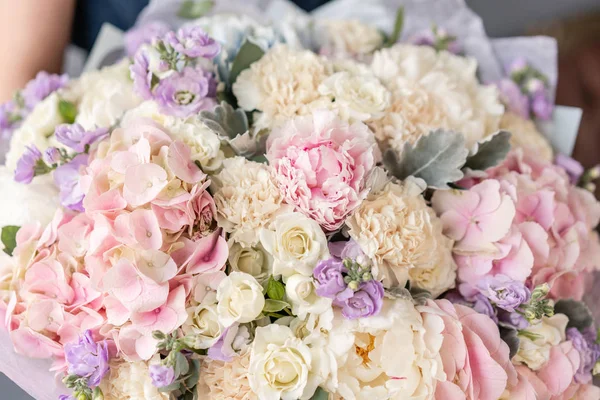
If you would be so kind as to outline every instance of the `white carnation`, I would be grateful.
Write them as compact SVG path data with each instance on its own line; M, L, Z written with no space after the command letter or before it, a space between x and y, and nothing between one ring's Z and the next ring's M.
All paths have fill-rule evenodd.
M321 53L334 57L354 57L361 58L373 52L382 46L383 42L383 36L379 30L372 25L366 24L358 20L326 20L317 23L317 33L324 33L324 39L321 48Z
M147 362L111 362L109 375L103 379L101 387L105 400L169 400L169 393L161 393L152 383L149 372L149 365L159 363L160 357L157 353L152 359Z
M202 362L200 377L198 388L199 399L216 400L259 400L258 396L251 390L248 379L248 369L250 361L250 353L249 351L238 357L235 357L232 361L226 362L205 358Z

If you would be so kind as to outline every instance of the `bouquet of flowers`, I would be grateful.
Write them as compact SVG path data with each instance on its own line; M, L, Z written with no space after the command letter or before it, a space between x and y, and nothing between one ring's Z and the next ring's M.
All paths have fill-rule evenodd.
M595 229L600 220L600 204L592 194L599 169L584 170L576 161L555 152L536 126L552 117L554 78L544 73L534 59L514 58L501 79L483 83L478 77L478 61L469 55L467 43L442 26L415 30L409 6L399 9L388 33L356 20L295 20L265 26L247 17L216 13L191 20L176 30L159 20L138 26L126 36L127 56L118 63L75 79L41 73L0 110L0 129L11 146L0 174L7 209L1 217L0 308L4 348L9 347L0 369L22 384L34 370L56 378L57 388L24 386L39 398L98 399L382 400L387 399L600 399L600 389L592 385L592 375L600 369L600 346L591 311L581 302L600 263L600 241ZM207 4L184 2L181 15L197 17ZM47 364L27 364L24 357L51 361Z

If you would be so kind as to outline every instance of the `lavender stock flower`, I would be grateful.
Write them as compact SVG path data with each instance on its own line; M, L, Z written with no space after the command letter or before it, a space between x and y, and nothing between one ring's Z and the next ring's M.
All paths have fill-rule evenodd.
M55 138L61 143L80 153L86 152L90 145L102 139L108 135L108 130L105 128L101 128L91 131L87 131L79 124L62 124L55 128Z
M571 184L577 184L584 172L584 168L581 163L574 159L570 157L560 153L558 153L555 158L555 165L559 166L565 170L569 177Z
M488 277L481 282L478 286L482 293L492 302L498 307L509 312L514 312L520 305L528 302L531 297L531 291L521 282L515 281L503 275L492 277Z
M512 79L503 79L495 83L500 93L500 98L510 111L517 114L523 118L528 119L529 117L529 100L527 96L522 93L518 85Z
M21 93L25 105L28 109L32 109L41 101L55 91L65 86L68 81L68 75L63 75L49 74L45 71L41 71L36 76L36 77L27 84Z
M175 373L173 368L168 366L160 365L154 364L156 365L150 365L149 370L150 378L151 376L153 386L160 388L168 386L173 383L175 377Z
M134 91L145 100L149 100L152 99L152 73L149 69L149 62L148 55L143 51L138 51L134 58L133 63L130 67L130 75L133 81Z
M553 111L553 105L545 92L539 92L533 96L532 103L532 111L534 115L538 118L542 120L548 120L551 118Z
M191 58L204 57L202 58L213 59L220 51L220 45L203 30L198 26L187 26L178 30L176 35L173 31L165 35L165 41L170 45L178 52L183 54Z
M313 272L313 274L318 283L316 290L317 294L320 296L334 299L339 294L345 291L350 290L344 280L344 274L348 272L340 259L336 258L331 258L319 262Z
M61 159L61 155L59 150L55 147L49 147L44 151L43 156L43 160L46 164L51 166L57 164L58 164Z
M170 29L169 25L161 21L152 21L150 22L133 28L126 32L124 39L125 49L128 56L133 57L139 48L144 44L150 44L156 38L164 36Z
M85 195L82 190L79 181L80 174L79 172L81 167L88 165L88 156L85 154L80 154L72 159L69 163L59 166L54 173L54 180L60 191L60 198L61 204L65 207L75 211L84 212L83 201Z
M338 295L334 301L334 304L342 308L342 315L346 318L351 319L362 318L377 315L380 311L383 303L384 289L381 282L374 280L360 283L357 290L353 292L343 292L346 296Z
M108 362L109 358L108 346L106 341L97 344L93 339L91 331L87 330L79 339L78 343L70 343L65 345L65 356L68 366L68 373L88 378L88 386L92 388L98 386L104 376L109 371L109 366Z
M590 382L592 378L592 371L596 363L600 357L600 345L595 342L596 334L591 327L582 333L576 328L570 328L566 330L567 339L571 341L575 349L579 352L581 361L578 369L574 377L575 381L582 384L585 384Z
M27 184L31 182L36 173L36 168L42 158L42 155L38 148L34 146L28 146L19 160L18 160L15 172L14 178L16 182L23 183Z
M216 83L210 73L190 67L186 67L181 73L175 73L160 81L155 90L154 96L163 112L175 116L184 118L198 113L202 110L213 108L216 104Z

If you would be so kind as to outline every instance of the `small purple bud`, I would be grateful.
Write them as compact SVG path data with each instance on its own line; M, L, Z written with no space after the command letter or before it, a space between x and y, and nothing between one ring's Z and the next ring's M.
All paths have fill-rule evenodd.
M108 135L108 130L105 128L101 128L90 131L85 130L80 124L61 124L55 128L55 138L61 143L71 148L77 152L80 153L86 152L90 145L104 138Z
M175 373L173 368L168 366L160 365L154 364L156 365L150 365L149 370L150 378L151 376L153 386L160 388L168 386L173 383L175 377Z
M551 118L553 111L553 105L550 100L544 92L536 94L533 98L532 103L532 111L536 117L542 120L548 120Z
M51 166L57 164L61 161L61 155L59 150L55 147L50 147L44 151L43 157L43 161L48 165Z
M524 57L518 57L513 60L507 67L507 72L510 74L521 72L525 70L529 65L527 61Z

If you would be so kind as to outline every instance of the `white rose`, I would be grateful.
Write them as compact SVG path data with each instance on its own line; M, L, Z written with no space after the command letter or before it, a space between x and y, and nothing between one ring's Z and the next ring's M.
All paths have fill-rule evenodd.
M192 335L194 338L193 347L196 349L206 349L212 346L220 337L224 328L219 321L219 317L216 304L201 304L194 307L187 308L188 318L182 327L183 330L186 335Z
M286 295L288 300L292 306L292 312L300 318L305 318L307 314L319 314L331 308L332 300L328 298L318 296L316 292L316 288L312 277L297 274L289 277L286 283Z
M249 385L261 400L293 400L310 398L314 392L310 393L305 392L308 385L309 375L311 371L312 356L309 347L299 339L295 337L289 327L280 325L267 325L269 326L256 328L255 339L251 350L249 372Z
M274 258L273 270L275 275L281 275L286 278L297 273L307 276L311 276L316 263L320 260L328 257L327 238L318 223L300 213L292 213L279 215L272 224L272 230L262 230L260 234L261 241L266 250L270 252Z
M164 124L165 128L172 134L175 139L181 140L189 146L192 152L191 157L193 161L199 161L205 171L210 172L216 171L220 169L225 158L223 151L221 151L221 141L216 134L202 123L193 119L187 120L183 120L179 118L172 117L165 119Z
M256 246L243 247L240 243L230 242L230 249L228 259L231 267L233 271L240 271L251 275L261 284L266 283L272 274L273 268L273 258L264 248L259 242Z
M348 72L339 72L324 80L318 89L321 94L335 100L332 104L339 111L342 118L363 121L370 119L376 119L382 116L384 111L390 105L391 93L382 85L378 79L373 76L352 74Z
M10 143L10 148L6 156L6 166L11 170L15 169L18 161L27 146L35 146L42 152L49 147L55 144L53 140L53 134L56 127L64 122L58 110L59 98L58 94L54 92L36 105L29 115L25 119L22 124L13 134Z
M261 313L264 307L265 303L262 286L258 283L254 277L248 274L240 272L233 272L220 282L217 291L217 300L218 302L217 311L220 323L226 328L236 322L243 323L247 323L256 319Z
M568 323L568 317L563 314L556 314L551 317L543 317L540 322L527 328L526 331L535 335L535 339L526 335L519 335L520 339L518 353L514 356L513 361L520 364L525 364L534 371L539 369L548 361L551 348L559 344L565 340L566 334L566 327Z

